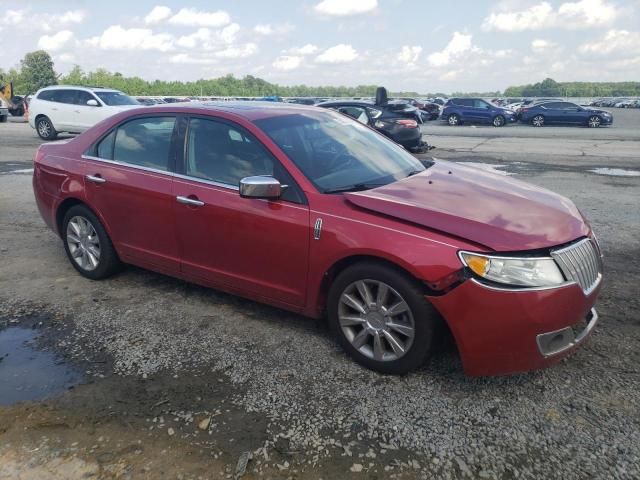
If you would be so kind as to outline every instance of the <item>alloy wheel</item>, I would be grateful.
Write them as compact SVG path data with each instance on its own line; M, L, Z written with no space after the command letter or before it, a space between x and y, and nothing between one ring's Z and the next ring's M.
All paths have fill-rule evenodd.
M459 122L458 116L455 114L453 114L448 117L448 123L453 126L457 125Z
M597 116L593 116L589 118L588 122L588 126L592 128L596 128L600 126L601 121L599 117Z
M383 362L395 361L404 356L411 348L415 335L415 324L412 312L408 304L397 291L385 283L377 280L363 279L352 283L346 287L340 297L338 309L338 318L340 327L345 337L355 349L368 358Z
M45 138L50 136L51 132L51 126L47 120L40 120L38 123L38 132L41 136Z
M66 232L66 239L70 254L76 264L82 269L88 271L96 270L100 262L101 251L99 237L94 227L87 218L80 216L74 216L68 221Z
M499 115L495 117L493 121L493 125L496 127L500 127L504 124L504 120L502 116Z
M542 127L544 124L544 117L540 115L538 115L534 117L532 121L532 124L537 127Z

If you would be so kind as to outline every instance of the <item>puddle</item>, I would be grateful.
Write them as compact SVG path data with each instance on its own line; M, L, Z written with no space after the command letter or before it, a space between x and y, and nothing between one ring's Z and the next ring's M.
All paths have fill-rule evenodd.
M65 391L70 387L80 382L82 375L68 365L63 363L53 352L36 350L34 343L39 334L38 330L21 327L9 327L0 331L0 405L8 405L22 401L40 400Z
M635 177L640 176L640 171L620 169L621 168L596 168L588 171L596 174L603 175L612 176L631 177Z
M502 169L508 168L508 165L496 164L492 164L476 162L455 162L463 165L477 168L506 176L514 175L514 173L508 172Z

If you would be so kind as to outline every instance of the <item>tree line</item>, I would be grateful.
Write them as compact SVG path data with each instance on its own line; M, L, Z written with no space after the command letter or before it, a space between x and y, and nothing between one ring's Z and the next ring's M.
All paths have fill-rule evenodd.
M509 97L609 97L640 96L640 82L557 82L551 78L547 78L541 82L520 86L515 86L509 87L504 91L504 96Z
M107 87L117 89L134 96L225 96L254 97L271 96L294 97L371 97L375 95L377 85L360 85L355 87L339 86L312 86L302 85L286 86L275 84L251 75L238 78L230 74L222 77L211 79L202 79L188 82L155 80L149 81L136 76L127 77L118 72L110 72L105 69L98 69L92 72L85 72L78 64L66 75L56 75L53 61L47 52L41 50L27 53L17 68L13 68L6 72L0 69L0 82L13 81L15 93L24 95L32 93L45 86L56 84L65 84ZM558 82L548 78L541 82L527 85L509 87L503 92L454 92L452 96L502 97L573 97L640 96L640 82ZM391 92L391 96L419 97L448 96L442 93Z

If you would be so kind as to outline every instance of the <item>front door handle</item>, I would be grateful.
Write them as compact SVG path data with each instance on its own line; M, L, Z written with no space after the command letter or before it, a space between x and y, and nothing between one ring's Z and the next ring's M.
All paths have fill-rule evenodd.
M205 203L197 199L187 197L183 196L177 196L176 199L179 203L187 205L201 207L205 205Z
M102 184L106 182L106 179L105 179L98 175L86 175L86 177L85 178L90 181L97 184Z

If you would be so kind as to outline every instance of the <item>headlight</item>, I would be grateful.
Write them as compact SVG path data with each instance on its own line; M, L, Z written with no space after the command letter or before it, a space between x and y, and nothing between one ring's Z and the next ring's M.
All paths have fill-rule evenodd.
M565 283L565 279L554 260L548 257L531 258L527 257L522 258L493 256L461 251L460 256L461 261L476 275L487 280L516 287L544 287L555 286Z

